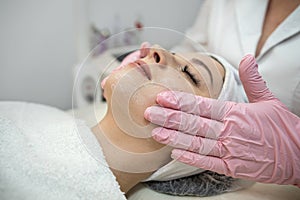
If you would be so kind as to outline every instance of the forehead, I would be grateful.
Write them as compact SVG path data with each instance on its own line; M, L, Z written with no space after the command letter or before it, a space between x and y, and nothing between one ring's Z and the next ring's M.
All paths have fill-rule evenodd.
M206 65L211 65L212 63L211 59L208 55L199 53L179 53L175 55L178 55L178 57L186 62L188 62L190 63L196 67L203 64L204 63Z

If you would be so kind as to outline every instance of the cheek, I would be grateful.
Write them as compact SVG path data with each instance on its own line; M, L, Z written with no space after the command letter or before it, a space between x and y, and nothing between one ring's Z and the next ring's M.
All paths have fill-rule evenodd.
M200 87L196 87L194 88L195 94L196 95L204 97L212 97L211 91L212 90L208 88L207 85L204 85Z
M149 80L138 71L134 70L124 76L116 81L111 81L110 92L110 96L108 100L113 118L121 130L132 136L146 138L151 137L151 132L155 125L147 122L144 118L144 112L148 106L156 105L156 97L159 92L167 90L183 91L195 94L194 88L175 70L157 67L152 69L152 77L151 81Z
M141 126L145 126L149 123L148 121L144 119L144 112L146 109L148 107L156 104L156 97L159 92L165 91L168 89L165 87L157 84L151 83L141 87L137 90L135 92L130 98L129 103L129 112L131 119Z
M104 96L107 100L111 98L112 92L113 92L115 87L118 83L124 74L126 74L126 72L123 68L122 70L120 70L114 73L111 73L107 79L104 86L103 91L104 89L104 94L103 94Z

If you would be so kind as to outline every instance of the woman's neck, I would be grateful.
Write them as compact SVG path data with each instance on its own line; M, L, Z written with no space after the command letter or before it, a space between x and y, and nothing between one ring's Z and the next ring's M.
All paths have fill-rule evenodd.
M133 187L138 183L147 178L156 170L165 164L170 161L170 153L171 149L167 146L166 148L161 145L157 145L156 142L152 141L152 138L147 139L135 138L128 135L121 131L115 123L112 118L110 114L107 114L92 130L102 148L106 160L111 170L115 176L120 186L122 191L126 193Z
M120 186L122 192L126 193L125 194L132 188L140 182L144 180L150 176L153 172L143 173L132 173L120 171L112 168L110 168L113 173L115 176Z

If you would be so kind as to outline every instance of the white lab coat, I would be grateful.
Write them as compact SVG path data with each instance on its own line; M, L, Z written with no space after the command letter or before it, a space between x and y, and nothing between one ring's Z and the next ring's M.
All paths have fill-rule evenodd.
M203 5L194 26L187 31L186 35L194 41L202 45L210 52L221 56L228 60L231 64L237 68L241 59L245 54L250 53L254 55L262 30L264 18L266 12L268 0L207 0ZM300 22L300 7L299 5L270 36L264 45L257 59L259 67L259 71L263 77L271 91L294 113L300 116ZM194 51L198 48L190 45L184 47Z

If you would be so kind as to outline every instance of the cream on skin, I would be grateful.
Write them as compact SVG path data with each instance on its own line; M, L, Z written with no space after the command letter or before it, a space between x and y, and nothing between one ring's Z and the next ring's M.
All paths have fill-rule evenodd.
M156 105L156 95L160 92L167 89L179 89L186 92L193 91L194 94L207 97L217 98L222 88L224 76L224 70L221 64L209 56L197 53L193 53L182 55L175 54L162 49L159 45L155 45L145 51L143 57L133 63L130 63L118 71L110 75L104 86L104 95L108 104L107 112L105 116L92 130L102 148L107 161L119 184L122 191L126 193L139 182L147 178L156 170L170 161L170 147L165 147L151 138L151 130L144 132L131 134L120 127L113 110L115 103L128 102L128 105L124 105L128 111L124 119L129 125L134 123L143 128L149 126L149 122L144 119L144 112L148 106ZM128 92L136 89L132 95L126 96ZM142 87L136 86L140 83L143 83ZM120 87L117 84L122 83ZM131 84L136 82L136 85Z

